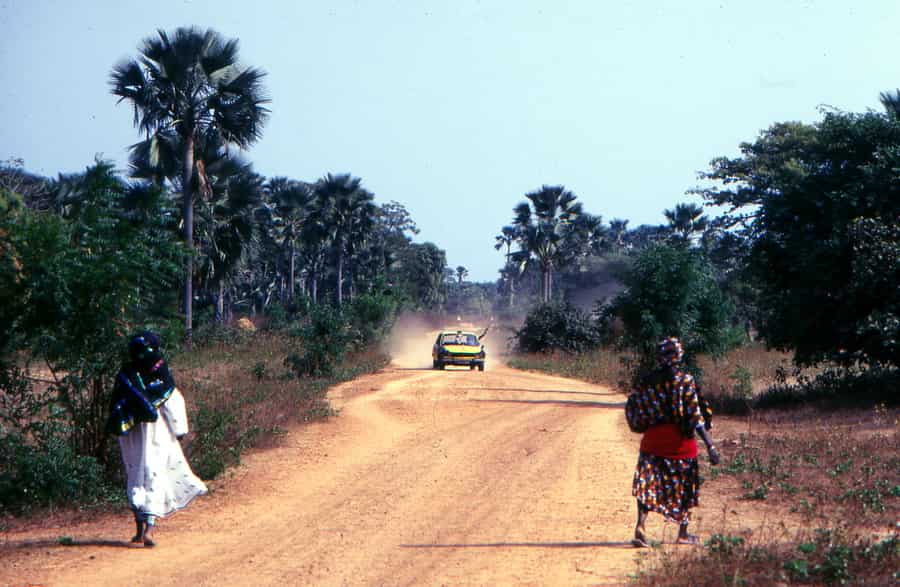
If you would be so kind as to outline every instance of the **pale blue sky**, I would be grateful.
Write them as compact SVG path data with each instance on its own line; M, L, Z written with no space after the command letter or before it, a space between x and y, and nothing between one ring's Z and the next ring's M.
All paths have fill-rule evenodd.
M0 0L0 158L23 157L28 169L47 175L84 169L98 152L126 167L127 146L139 140L130 109L108 93L108 75L115 61L134 56L141 40L156 30L194 24L241 40L241 61L267 70L272 113L262 140L246 153L261 173L313 180L328 172L352 172L382 201L396 200L406 205L423 231L418 240L431 240L446 250L450 266L467 266L474 280L494 280L503 256L493 251L494 235L511 220L513 205L542 184L565 184L592 213L629 219L632 225L663 222L662 210L693 198L684 195L713 156L736 153L738 144L777 120L816 121L820 104L852 111L879 109L878 92L900 87L900 3L893 1L756 1L604 2L598 1L511 2L458 0L437 2L387 1L104 1Z

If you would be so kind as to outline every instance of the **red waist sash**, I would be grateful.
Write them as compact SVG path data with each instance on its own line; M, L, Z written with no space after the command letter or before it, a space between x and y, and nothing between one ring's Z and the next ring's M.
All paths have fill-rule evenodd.
M698 454L697 441L693 438L685 438L676 424L659 424L648 429L643 435L639 451L653 455L666 458L683 459L696 458Z

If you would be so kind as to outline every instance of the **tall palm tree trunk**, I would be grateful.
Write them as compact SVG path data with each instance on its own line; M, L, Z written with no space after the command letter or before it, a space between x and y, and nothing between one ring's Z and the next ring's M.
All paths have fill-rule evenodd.
M355 288L354 267L353 260L352 258L348 260L348 298L350 302L353 302L355 295Z
M549 266L542 267L542 301L546 303L550 301L551 283L551 270Z
M294 298L295 278L295 247L294 242L295 241L291 240L290 247L290 275L289 294L289 298L292 302Z
M337 263L337 304L339 308L342 306L343 274L343 251L339 250L338 254Z
M185 243L188 249L188 255L186 263L186 272L184 282L184 296L183 300L185 319L185 341L187 348L192 348L192 313L194 250L193 235L193 205L192 182L194 163L194 140L193 133L189 133L184 139L182 190L183 222L183 234Z
M216 303L216 321L223 324L226 320L225 311L225 285L224 280L220 280L218 287L218 293Z
M317 286L318 282L317 277L317 271L313 270L310 277L310 288L312 303L317 305Z

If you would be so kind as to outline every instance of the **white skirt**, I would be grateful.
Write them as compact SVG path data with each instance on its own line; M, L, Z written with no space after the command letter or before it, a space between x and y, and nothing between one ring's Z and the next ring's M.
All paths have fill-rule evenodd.
M179 390L175 389L170 397L159 409L160 415L156 422L137 424L126 434L118 437L127 479L127 492L129 503L135 511L141 514L163 517L187 506L195 497L207 493L207 487L192 471L184 455L177 437L188 433L187 418L184 399Z

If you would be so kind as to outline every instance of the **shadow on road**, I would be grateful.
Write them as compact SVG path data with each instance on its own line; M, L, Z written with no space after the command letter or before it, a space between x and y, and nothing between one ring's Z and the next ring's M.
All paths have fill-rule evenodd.
M60 541L60 539L44 539L42 540L28 540L17 542L6 542L0 545L0 549L20 550L35 549L41 549L53 547L67 548L80 547L100 547L123 548L141 548L143 546L126 541L95 539L82 540Z
M633 549L631 542L514 542L497 542L495 543L461 543L439 544L401 544L401 548L504 548L508 547L541 548L592 548L596 547L611 548L624 548Z
M486 403L501 403L524 404L533 404L537 405L541 404L554 405L579 408L625 408L625 402L598 402L565 400L529 400L507 399L470 399L466 401Z
M472 388L471 391L503 391L514 392L537 393L550 393L565 394L586 395L599 396L622 395L618 392L591 392L567 390L553 390L533 389L511 388L481 387L479 388Z

